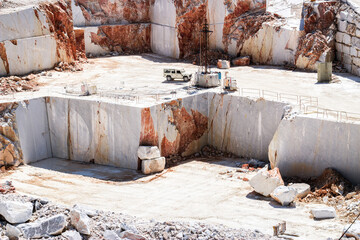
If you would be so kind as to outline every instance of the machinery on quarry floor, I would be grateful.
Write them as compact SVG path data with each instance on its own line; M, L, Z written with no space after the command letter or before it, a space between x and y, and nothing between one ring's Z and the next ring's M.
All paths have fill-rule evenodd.
M224 90L231 91L236 91L237 89L237 84L236 79L233 78L228 76L228 72L225 72L225 77L223 81L223 86Z
M220 84L221 74L217 72L213 72L209 71L208 60L209 34L213 32L209 30L209 23L208 25L206 18L205 21L203 29L201 30L202 36L200 39L200 61L201 67L197 73L196 71L194 85L198 87L208 88L211 87L218 87ZM201 38L205 39L203 40L204 44L202 44Z

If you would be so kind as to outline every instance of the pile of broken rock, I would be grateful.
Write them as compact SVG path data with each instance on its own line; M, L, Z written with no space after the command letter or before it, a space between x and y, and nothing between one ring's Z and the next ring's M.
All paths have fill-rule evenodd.
M96 210L83 205L76 205L70 208L42 199L38 199L11 193L4 195L0 195L0 213L5 220L0 220L0 239L30 239L37 238L77 240L85 239L94 240L100 239L109 240L119 240L123 239L132 240L161 239L186 239L190 240L201 239L242 239L253 240L257 239L272 240L278 240L279 238L263 234L258 231L239 229L233 229L220 225L216 225L193 222L189 223L185 222L158 222L154 220L145 220L119 213Z
M275 168L271 170L268 170L268 166L264 166L250 181L250 184L256 192L266 197L271 197L280 204L284 206L288 206L292 204L297 198L300 199L305 197L311 193L311 188L309 184L303 183L296 183L285 186L283 179L278 168ZM320 207L315 209L312 209L311 213L315 219L319 219L336 218L336 213L334 207Z
M166 161L164 157L161 157L160 151L158 147L156 146L140 146L138 149L138 158L141 162L141 167L142 173L147 175L160 172L164 170Z

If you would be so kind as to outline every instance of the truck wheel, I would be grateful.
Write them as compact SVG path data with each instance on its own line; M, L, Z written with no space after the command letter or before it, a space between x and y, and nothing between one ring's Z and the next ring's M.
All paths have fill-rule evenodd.
M186 75L184 78L183 76L183 80L186 82L190 80L189 79Z
M170 75L169 74L166 78L167 81L171 81L172 79Z

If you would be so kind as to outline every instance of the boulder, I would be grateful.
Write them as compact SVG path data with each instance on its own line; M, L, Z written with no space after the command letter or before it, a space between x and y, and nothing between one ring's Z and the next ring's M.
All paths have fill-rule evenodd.
M348 237L354 237L355 239L360 238L360 221L356 221L350 228L350 224L349 224L344 227L343 232L345 232L349 227L349 229L346 234L345 236Z
M321 207L314 209L311 210L311 213L315 219L326 219L335 218L336 216L336 212L334 208L333 207L329 207L325 206L323 207Z
M94 217L94 216L98 215L97 210L91 208L87 206L80 204L76 204L73 206L73 210L74 209L81 211L85 213L90 217Z
M302 198L306 197L310 192L311 194L311 188L309 184L303 183L294 183L296 184L292 184L291 187L295 189L297 193L296 196L298 198Z
M7 222L14 224L23 223L27 221L31 218L33 209L33 204L29 202L25 203L18 202L12 201L3 201L1 202L0 203L0 215L4 217Z
M141 167L143 175L144 174L146 174L146 175L160 172L164 170L166 161L164 157L159 157L161 158L157 158L148 160L142 160Z
M223 69L229 69L230 67L230 62L227 60L218 60L217 65L218 68Z
M104 240L119 240L121 239L117 234L115 231L107 230L105 231L103 236Z
M90 221L91 219L87 216L85 212L76 209L72 209L70 212L70 215L71 223L76 229L76 230L82 234L89 235L91 234L90 225Z
M145 160L157 158L161 157L160 151L158 147L154 146L140 146L138 149L138 158L142 159L140 160Z
M64 229L67 225L66 216L63 214L59 214L45 219L41 219L33 223L22 224L17 226L20 230L22 233L24 238L28 239L45 237L51 235L58 235L62 233Z
M250 65L250 57L248 56L243 56L245 57L240 57L232 60L233 65L238 66L246 66Z
M278 187L284 185L281 175L278 168L275 168L269 171L268 170L268 166L266 166L259 171L249 182L256 192L263 195L267 197Z
M21 232L17 227L10 225L12 224L7 224L6 227L6 232L5 230L6 235L10 240L17 239L20 237L21 233Z
M279 186L271 193L271 197L282 205L285 206L290 205L294 200L296 196L297 192L294 188L286 186Z
M140 235L132 233L133 232L128 231L124 231L120 233L119 236L122 239L137 240L146 240L146 238Z
M63 233L62 232L62 236L66 239L71 240L82 240L82 238L79 232L78 232L74 230L69 230Z

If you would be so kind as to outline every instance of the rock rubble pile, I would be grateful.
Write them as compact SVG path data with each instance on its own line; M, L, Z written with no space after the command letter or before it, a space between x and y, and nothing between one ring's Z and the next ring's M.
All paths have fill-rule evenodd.
M145 239L204 239L245 239L249 240L256 239L281 239L262 234L258 231L254 231L241 229L233 229L220 225L213 225L194 222L158 222L154 220L149 221L118 213L95 210L85 206L77 205L71 208L53 203L46 200L29 197L11 193L12 194L0 195L0 201L6 204L10 202L18 204L12 206L12 210L22 212L22 219L18 218L18 223L20 220L24 223L15 224L8 221L0 221L0 235L1 239L17 239L24 238L28 239L37 238L64 239L78 240L79 239L103 239L107 240L120 239L142 240ZM0 205L0 214L3 209Z

